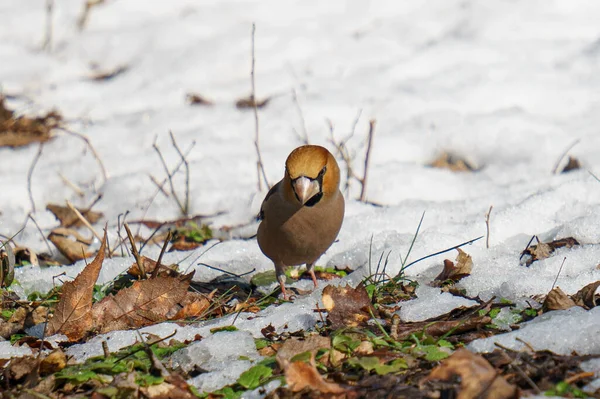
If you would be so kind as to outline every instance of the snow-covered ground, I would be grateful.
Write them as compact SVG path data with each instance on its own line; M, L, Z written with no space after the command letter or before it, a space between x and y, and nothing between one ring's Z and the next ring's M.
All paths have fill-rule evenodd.
M270 182L280 180L286 155L299 144L305 126L310 142L331 147L328 120L333 124L336 140L348 136L360 112L354 135L347 144L357 155L353 166L361 173L369 118L377 120L366 199L383 207L357 202L360 187L354 182L347 196L346 218L338 240L319 263L363 269L347 278L356 283L365 272L372 235L374 257L391 250L389 273L398 272L422 213L427 212L410 261L485 234L485 214L492 204L489 250L483 239L463 249L474 257L473 273L458 284L472 296L518 300L550 291L564 257L566 261L556 284L569 294L600 278L600 183L587 172L600 173L600 3L585 1L381 1L177 0L171 1L111 0L92 9L83 31L77 28L83 0L55 1L51 51L41 51L46 21L44 0L5 0L0 3L0 83L3 94L18 96L7 103L22 114L57 109L65 116L69 128L88 136L110 175L104 182L100 168L81 140L61 133L47 144L31 178L36 220L46 234L58 224L44 206L68 200L84 207L100 192L104 197L93 209L104 212L112 240L116 238L117 215L130 211L128 219L172 220L179 215L174 201L161 195L146 209L157 190L148 175L163 180L164 171L152 144L156 141L170 166L180 160L171 146L168 131L172 131L183 150L196 143L188 157L191 170L191 205L193 214L226 213L211 219L214 226L247 224L257 212L265 193L257 190L253 112L235 109L235 101L250 94L251 26L255 21L256 97L273 97L259 113L262 155ZM597 310L572 309L546 315L519 330L518 336L538 349L547 348L561 353L600 354L600 318ZM11 235L19 230L31 210L26 175L38 149L36 145L17 150L0 149L0 234ZM217 246L204 255L202 261L233 272L270 270L271 266L254 241L231 240ZM265 317L236 320L236 325L256 336L269 322L278 328L309 328L316 322L312 309L319 293L265 312ZM466 303L421 284L417 299L406 304L400 314L406 320L422 320ZM534 233L543 241L572 236L582 244L525 268L518 257ZM26 267L16 272L22 291L47 290L61 270ZM481 170L475 173L457 173L425 166L444 151L463 157ZM426 283L439 273L445 254L416 264L407 271L409 276ZM578 139L569 154L578 158L583 168L563 175L551 173L562 153ZM16 240L41 252L47 248L31 221ZM106 262L101 281L108 281L131 263L131 259L115 258ZM127 65L127 71L108 81L92 82L93 65L106 72ZM71 350L79 358L102 352L99 338ZM135 332L115 332L108 344L114 350L137 339ZM181 263L196 270L196 280L209 280L219 273L190 263L203 249ZM177 337L208 336L211 324L181 328ZM184 96L193 91L215 102L213 106L189 106ZM521 347L512 334L496 338L508 347ZM176 327L166 324L145 329L166 335ZM62 180L61 175L85 190L81 198ZM182 260L188 253L166 254L167 263ZM489 342L474 342L471 349L493 350ZM82 262L65 270L73 277L84 267ZM10 356L9 346L2 344L0 354ZM184 187L182 174L177 176L178 187Z

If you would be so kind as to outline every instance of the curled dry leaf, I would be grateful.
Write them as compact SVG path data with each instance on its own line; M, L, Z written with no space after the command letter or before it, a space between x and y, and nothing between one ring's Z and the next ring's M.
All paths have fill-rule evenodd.
M10 242L0 242L0 262L0 288L7 287L11 285L14 279L14 269L16 260L15 255L11 246Z
M564 168L562 169L561 173L565 173L569 172L573 170L577 170L581 168L581 165L578 159L574 157L570 156L569 155L568 160L568 161Z
M241 109L250 109L254 108L254 102L255 102L253 97L251 94L251 96L244 98L242 98L236 101L236 108ZM272 98L268 97L262 100L256 100L256 108L262 108L266 106L270 100Z
M45 208L49 211L59 220L61 227L80 227L84 226L84 225L76 214L70 207L53 204L48 204ZM92 224L96 223L104 215L100 212L96 212L89 209L84 209L76 208L84 217L87 220Z
M89 249L94 239L87 239L75 230L63 227L52 230L48 237L51 242L52 242L62 255L66 257L69 261L73 263L79 260L90 257L94 254Z
M62 294L53 316L48 325L48 335L52 335L58 333L62 333L66 335L70 341L77 341L85 336L93 327L92 304L93 287L98 277L104 259L106 246L107 235L105 230L104 236L98 253L94 260L86 266L78 276L72 281L63 283Z
M171 320L180 320L194 318L202 316L206 311L210 307L211 303L208 297L199 293L193 292L187 292L183 300L177 306L173 307L166 317ZM174 311L177 312L172 316L169 314Z
M51 111L44 115L39 117L15 116L13 111L5 107L5 98L0 95L0 147L10 147L14 148L28 145L35 142L46 142L52 138L51 131L61 126L62 121L62 117L57 111Z
M92 310L96 329L101 333L117 330L142 327L160 322L166 321L168 314L174 306L182 301L186 295L193 273L181 277L159 277L135 282L132 286L121 290L115 295L106 297L95 305Z
M192 105L210 106L215 105L213 101L209 100L202 96L198 94L194 93L189 93L186 95L186 99L189 104Z
M287 384L292 392L299 392L306 388L313 390L318 391L322 394L343 394L347 392L347 390L338 384L329 382L323 379L317 370L314 365L309 364L299 361L290 363L285 366L285 376Z
M472 257L459 248L457 248L458 254L456 258L456 263L449 260L444 260L444 267L441 273L435 278L434 283L435 286L440 286L443 282L447 282L449 280L453 282L457 282L463 278L469 276L472 270L473 264Z
M568 238L559 239L551 242L545 243L539 242L538 244L530 246L523 251L520 258L527 255L528 257L525 263L526 266L530 266L533 262L550 257L555 251L555 250L563 247L570 248L574 246L580 245L576 239L572 237L566 237Z
M600 280L595 282L594 282L587 285L577 292L572 298L578 306L584 307L588 310L600 304L600 293L597 292L600 285Z
M61 370L66 367L67 361L66 355L62 349L56 349L46 356L42 358L40 366L40 375L47 375L55 373Z
M369 296L364 286L360 284L355 288L348 286L342 286L336 287L329 285L323 290L322 299L325 309L329 312L327 318L334 330L343 326L355 327L365 324L371 317L371 313L373 310Z
M458 349L455 353L445 360L438 366L432 370L430 374L421 381L420 385L422 390L428 386L435 386L435 382L439 381L443 381L446 388L451 384L456 387L457 392L454 397L461 399L479 398L486 399L510 399L518 397L518 391L516 387L508 383L482 356L474 354L466 349Z
M161 263L159 272L157 276L167 276L176 277L182 275L177 271L178 267L175 263L168 266ZM157 265L156 261L145 256L141 256L140 259L146 275L151 275ZM143 277L139 269L137 262L133 262L128 271L129 274L135 277L139 278Z
M103 81L107 81L112 79L124 73L129 69L129 65L122 65L108 69L99 69L97 65L92 65L93 72L89 77L90 80L98 82Z
M546 297L543 303L543 311L562 310L570 308L578 305L572 299L557 286L550 291Z
M477 170L477 168L470 164L467 160L451 154L444 152L438 156L435 160L431 162L428 166L436 168L448 169L454 172L472 172Z

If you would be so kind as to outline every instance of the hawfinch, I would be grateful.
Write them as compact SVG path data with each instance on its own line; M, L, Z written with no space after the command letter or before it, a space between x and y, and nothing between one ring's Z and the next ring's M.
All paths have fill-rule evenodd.
M286 161L284 178L271 188L263 201L259 215L261 222L258 228L257 239L262 252L273 261L284 298L286 297L284 267L305 264L316 288L317 282L313 268L316 261L332 245L340 230L344 216L345 204L343 196L339 189L340 175L338 164L330 152L321 146L306 145L297 148L291 152Z

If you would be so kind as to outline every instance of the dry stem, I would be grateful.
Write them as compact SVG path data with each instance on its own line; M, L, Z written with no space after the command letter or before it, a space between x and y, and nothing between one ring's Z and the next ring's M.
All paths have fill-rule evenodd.
M42 45L42 49L51 52L52 48L53 23L53 14L54 0L46 0L46 6L45 4L46 12L46 26L45 37Z
M300 105L297 96L296 90L294 88L292 91L292 95L293 101L296 107L300 119L302 130L302 135L300 134L294 129L294 131L304 145L308 145L309 143L309 139L307 130L304 116Z
M67 200L66 203L69 208L75 213L78 218L92 233L99 241L102 241L103 239L95 230L91 224L82 214L71 202ZM109 245L108 238L107 239L107 244L106 242L107 250L110 257L111 252L112 253Z
M36 165L42 154L44 143L40 143L38 150L38 151L32 162L28 171L27 178L27 184L28 192L32 210L30 211L34 213L36 212L35 203L33 198L32 189L32 184L31 186L33 172Z
M88 137L82 134L68 129L64 127L59 127L62 131L68 134L79 138L85 142L87 146L90 150L93 156L96 160L101 170L103 180L102 184L106 182L108 178L108 175L103 163L94 147L91 143Z
M135 244L135 240L127 223L125 222L124 221L124 226L131 245L132 251L133 254L141 274L142 278L147 278L145 270L143 266L143 263L140 256L136 246Z
M493 207L493 205L491 205L488 211L485 216L486 230L486 248L489 249L490 228L490 217Z
M271 186L267 178L262 159L259 142L259 123L257 106L256 102L255 79L255 29L256 31L255 23L252 24L251 47L251 97L253 105L255 124L255 139L254 143L257 154L258 181L258 190L262 191L261 175L267 188L270 190Z
M580 139L576 139L566 148L556 162L554 167L552 171L552 174L556 174L560 165L561 162L568 153L575 145L579 143Z

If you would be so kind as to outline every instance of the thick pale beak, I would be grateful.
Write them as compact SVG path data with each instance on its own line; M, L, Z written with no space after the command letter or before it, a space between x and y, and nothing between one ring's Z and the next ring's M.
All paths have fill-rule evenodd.
M315 195L319 193L319 189L320 189L318 181L309 179L309 178L303 176L293 181L293 188L295 192L297 197L301 203L303 205Z

